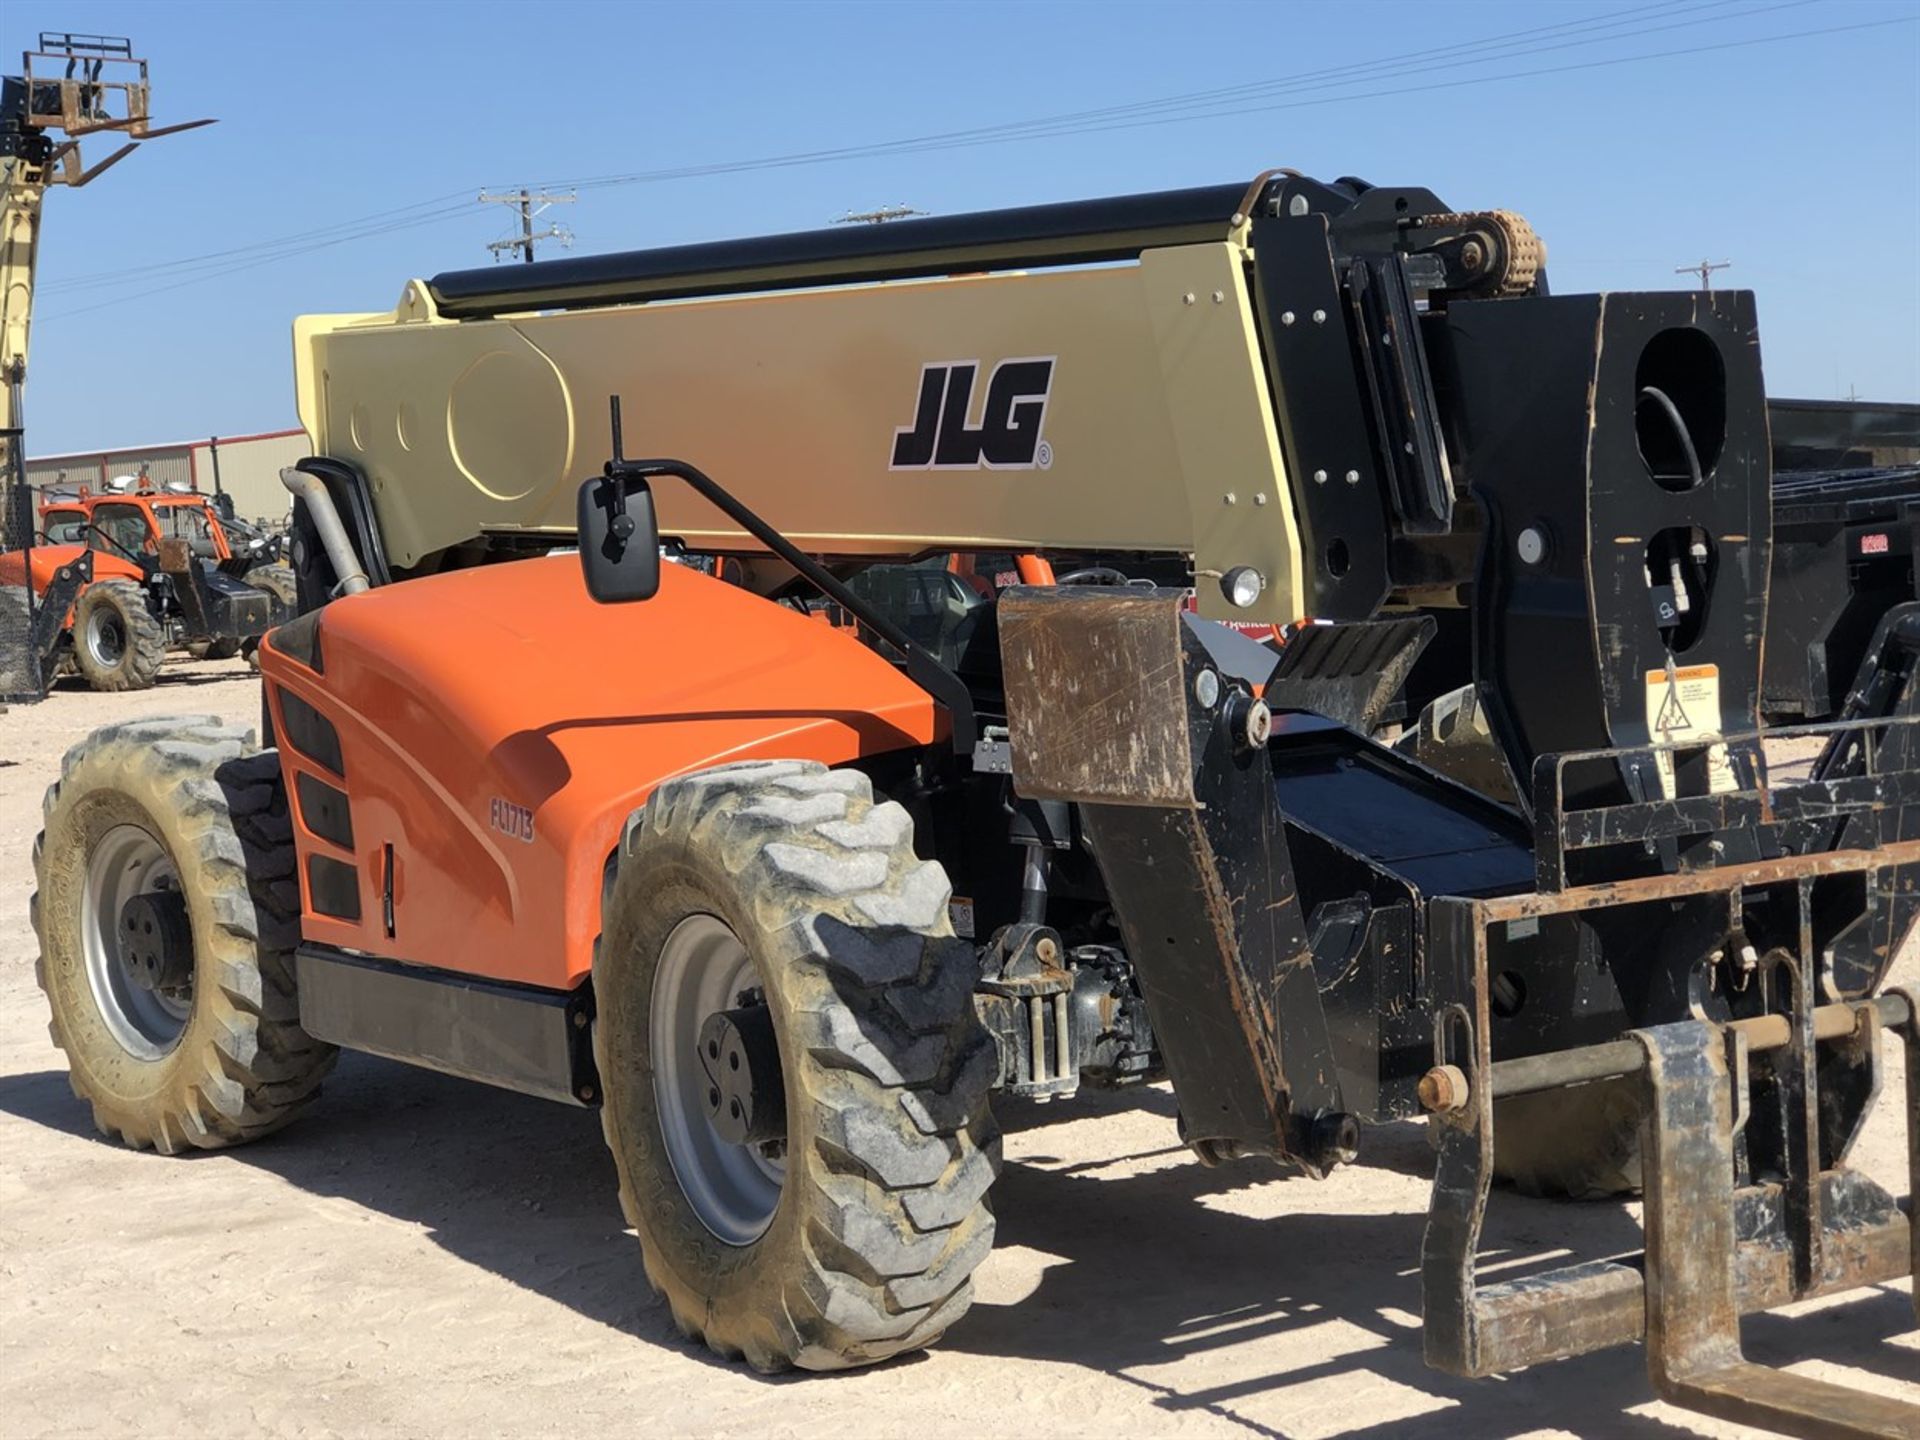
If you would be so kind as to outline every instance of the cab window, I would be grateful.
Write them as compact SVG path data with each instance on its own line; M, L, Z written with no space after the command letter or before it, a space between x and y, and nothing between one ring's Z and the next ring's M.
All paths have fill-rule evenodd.
M103 504L95 507L92 518L92 532L89 541L91 549L112 553L137 555L147 548L149 540L146 519L140 507L129 504Z
M86 541L87 519L84 510L63 508L44 511L43 532L49 544L82 544Z
M847 580L848 588L873 606L918 643L935 654L950 668L961 668L983 617L991 612L991 605L969 579L951 570L945 556L911 563L872 565Z
M156 504L152 507L158 531L163 538L205 541L212 539L206 508L199 505L171 504Z

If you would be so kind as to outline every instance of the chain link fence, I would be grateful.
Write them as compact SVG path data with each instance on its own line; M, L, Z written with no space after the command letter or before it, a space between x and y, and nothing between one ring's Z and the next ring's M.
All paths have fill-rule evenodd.
M37 701L45 697L44 678L32 641L35 606L31 583L31 548L36 534L35 494L26 482L13 437L0 437L0 704Z

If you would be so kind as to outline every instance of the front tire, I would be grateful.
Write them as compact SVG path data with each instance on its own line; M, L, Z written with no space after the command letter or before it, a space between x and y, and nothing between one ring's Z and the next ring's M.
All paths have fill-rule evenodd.
M969 1307L972 1272L989 1251L995 1222L984 1198L997 1169L1000 1143L986 1104L998 1057L972 1012L973 954L951 934L945 873L914 855L908 815L896 803L875 804L867 776L800 761L733 765L664 783L628 824L608 900L595 973L595 1049L604 1091L603 1124L619 1177L622 1205L640 1240L647 1274L685 1335L763 1371L844 1369L930 1345ZM770 1015L784 1097L784 1136L729 1152L699 1105L707 1083L686 1068L699 1060L701 1009L761 996Z
M76 606L73 633L73 651L77 668L95 691L110 692L146 689L154 684L166 654L166 636L160 624L149 609L141 586L125 579L108 579L93 582L84 589Z
M298 935L299 898L291 833L276 754L254 750L249 733L207 717L132 721L95 731L66 754L61 779L48 789L33 858L37 888L29 907L40 950L35 974L49 1001L53 1042L66 1053L73 1092L91 1105L97 1128L134 1148L173 1152L229 1146L279 1129L314 1097L336 1051L299 1028L291 951Z
M31 604L25 586L0 584L0 696L37 694L41 688L38 662L33 650L30 624Z

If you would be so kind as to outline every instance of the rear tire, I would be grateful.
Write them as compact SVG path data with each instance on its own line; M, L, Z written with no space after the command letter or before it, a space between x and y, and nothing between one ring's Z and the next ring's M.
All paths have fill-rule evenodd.
M951 932L945 873L914 855L909 816L896 803L875 804L867 776L806 761L734 765L666 782L629 822L608 899L595 972L595 1051L604 1090L603 1121L627 1218L639 1235L647 1274L685 1335L762 1370L842 1370L930 1345L969 1308L972 1272L989 1251L995 1224L985 1196L998 1168L999 1138L986 1104L998 1054L973 1012L974 956ZM763 1211L723 1240L708 1180L683 1186L674 1166L700 1166L696 1135L670 1073L655 1073L656 1039L679 1013L669 942L691 921L722 926L743 947L772 1016L786 1098L784 1168ZM738 1166L723 1151L713 1167Z
M297 578L288 566L272 564L256 568L247 574L247 582L256 588L270 591L284 604L290 615L297 615L299 606ZM239 649L254 670L259 670L259 638L253 638L241 643Z
M1642 1184L1640 1134L1642 1109L1633 1080L1616 1079L1494 1101L1495 1174L1525 1195L1599 1201L1638 1192Z
M76 605L73 632L73 651L77 667L95 691L110 692L145 689L153 686L165 657L166 639L163 629L148 607L145 593L137 583L123 579L108 579L92 582L83 591Z
M289 566L277 564L269 564L250 570L245 577L246 583L255 588L268 591L276 596L292 614L298 610L298 593L296 576Z
M134 1148L173 1152L229 1146L279 1129L314 1097L337 1052L300 1029L291 952L298 936L299 897L291 832L276 754L254 750L249 732L206 717L132 721L96 731L66 753L61 779L48 789L33 858L37 888L29 907L40 949L35 976L49 999L52 1041L67 1054L71 1088L91 1105L98 1129ZM127 900L170 892L184 898L190 949L184 983L151 988L136 979L137 956L118 935Z

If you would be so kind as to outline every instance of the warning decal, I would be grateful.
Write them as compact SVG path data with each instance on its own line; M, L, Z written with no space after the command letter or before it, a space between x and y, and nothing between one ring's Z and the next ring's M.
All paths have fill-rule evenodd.
M1693 724L1683 707L1677 683L1667 683L1663 688L1664 694L1657 717L1653 723L1653 728L1664 736L1669 732L1680 730L1692 730Z
M1703 744L1720 736L1721 716L1718 669L1715 665L1699 665L1646 671L1646 715L1652 741L1665 744ZM1707 751L1707 779L1710 793L1730 792L1738 787L1725 744L1713 744ZM1656 763L1664 795L1672 799L1676 793L1674 750L1656 751Z

